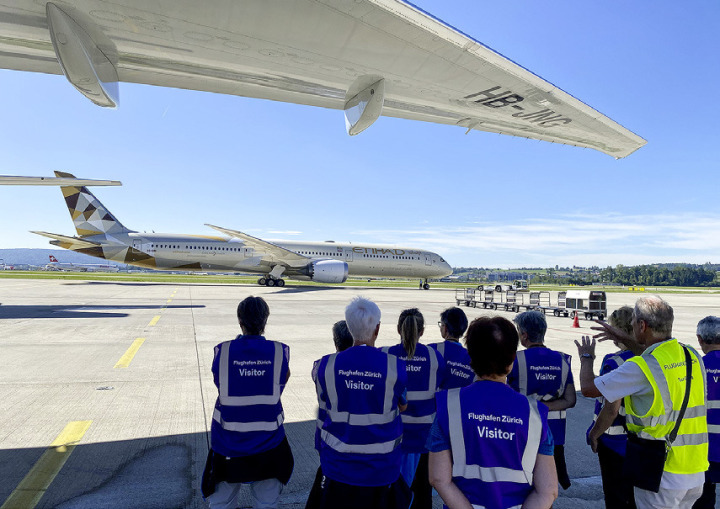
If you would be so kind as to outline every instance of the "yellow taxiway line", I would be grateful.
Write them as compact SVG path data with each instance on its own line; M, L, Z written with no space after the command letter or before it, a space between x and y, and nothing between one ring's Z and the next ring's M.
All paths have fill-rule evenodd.
M148 327L156 325L159 320L160 320L161 316L162 315L157 315L149 322Z
M123 355L116 364L113 368L127 368L130 364L141 345L145 342L145 338L136 338L132 344Z
M54 479L62 468L77 444L82 438L93 421L74 421L69 423L52 443L0 508L5 509L23 508L32 509L37 505Z

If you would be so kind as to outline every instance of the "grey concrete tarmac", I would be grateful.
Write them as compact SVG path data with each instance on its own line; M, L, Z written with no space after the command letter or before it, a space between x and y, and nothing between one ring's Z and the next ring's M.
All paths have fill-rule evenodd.
M112 507L143 508L205 507L198 487L207 454L207 433L216 393L210 370L214 345L239 333L235 312L237 303L248 295L262 295L272 309L265 336L287 343L291 349L291 378L283 396L287 431L296 461L295 472L281 499L283 508L302 508L319 462L312 439L317 400L309 374L314 360L333 351L330 326L343 317L344 306L357 294L375 300L383 314L378 347L397 343L396 320L402 308L419 307L428 322L423 342L440 341L436 324L440 311L454 304L454 291L434 290L335 287L331 288L287 287L281 289L244 285L158 284L47 280L4 280L0 282L0 505L6 500L70 421L93 421L39 501L38 508L89 508ZM562 493L554 507L604 507L597 459L585 443L584 433L591 420L593 401L578 395L578 405L568 412L567 463L574 486ZM695 323L708 314L718 314L718 297L703 293L691 294L664 294L676 312L675 336L695 345ZM573 328L571 319L548 316L547 346L578 356L573 341L590 332L590 323L580 319L581 329ZM114 367L137 338L145 339L127 368ZM608 294L609 309L635 302L636 294ZM491 312L464 307L470 319ZM598 347L598 357L614 349L604 343ZM577 381L580 363L573 362L573 372ZM513 313L492 312L512 319Z

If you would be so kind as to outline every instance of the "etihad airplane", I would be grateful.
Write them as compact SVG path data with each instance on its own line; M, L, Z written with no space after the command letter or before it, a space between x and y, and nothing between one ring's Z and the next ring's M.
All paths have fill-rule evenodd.
M645 145L645 140L554 85L410 3L400 0L113 0L66 0L58 1L16 0L0 3L0 68L65 75L74 88L97 105L115 108L119 103L119 81L251 97L344 110L347 133L354 136L370 126L382 115L457 126L470 130L486 131L595 149L620 159Z
M53 239L50 244L104 259L158 270L215 271L259 273L258 285L285 286L284 276L293 279L332 284L345 282L349 276L400 278L419 278L424 289L429 289L428 279L445 277L452 273L452 269L442 257L435 253L415 248L385 245L342 243L337 242L267 241L234 230L208 225L230 237L152 233L140 233L124 227L86 187L62 186L61 189L78 235L74 237L38 231L31 232ZM55 171L57 177L74 178L71 174Z
M68 271L91 272L119 272L119 266L112 264L81 264L69 262L59 262L54 255L49 255L49 263L45 266L45 270L52 271Z

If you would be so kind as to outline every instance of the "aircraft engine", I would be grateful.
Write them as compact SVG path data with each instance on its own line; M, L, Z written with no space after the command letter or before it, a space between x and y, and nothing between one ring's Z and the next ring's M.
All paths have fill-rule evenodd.
M307 265L305 269L306 275L313 281L323 283L342 283L346 281L348 274L348 264L345 262L337 260L321 260L319 261L315 261Z

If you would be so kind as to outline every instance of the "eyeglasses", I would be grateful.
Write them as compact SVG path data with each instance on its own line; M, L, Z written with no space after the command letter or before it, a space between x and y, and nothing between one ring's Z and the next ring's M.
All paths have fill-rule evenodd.
M445 324L441 321L439 321L437 322L439 327L441 327Z

